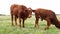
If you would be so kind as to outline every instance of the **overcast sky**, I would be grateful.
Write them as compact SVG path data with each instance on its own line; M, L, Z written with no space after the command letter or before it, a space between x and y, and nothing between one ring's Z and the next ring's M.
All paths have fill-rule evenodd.
M4 14L9 15L10 13L10 6L13 4L17 4L24 5L28 7L31 7L33 9L39 8L43 8L53 10L56 14L60 14L60 0L0 0L0 14Z

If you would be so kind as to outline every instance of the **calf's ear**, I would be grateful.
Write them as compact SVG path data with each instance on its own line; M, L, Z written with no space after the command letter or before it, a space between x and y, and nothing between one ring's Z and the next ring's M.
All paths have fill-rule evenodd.
M28 12L28 10L25 10L25 12Z

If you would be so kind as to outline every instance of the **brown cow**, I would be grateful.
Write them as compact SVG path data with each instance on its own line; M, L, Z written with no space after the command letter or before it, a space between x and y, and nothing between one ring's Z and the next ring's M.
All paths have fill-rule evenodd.
M60 23L57 18L55 13L51 10L44 9L40 8L37 9L32 11L35 13L36 20L35 23L35 28L38 24L38 21L40 17L42 21L43 20L46 20L47 21L47 25L45 29L45 30L48 29L51 24L55 25L57 28L60 28Z
M14 25L13 22L13 18L15 19L15 23L17 26L17 18L19 18L19 21L20 25L19 25L21 28L21 19L23 20L22 24L23 22L23 28L24 26L24 22L29 16L29 19L32 15L32 11L31 8L27 8L27 7L23 5L13 4L13 6L12 4L10 8L11 12L11 17L12 25ZM13 16L14 16L15 17L13 17Z

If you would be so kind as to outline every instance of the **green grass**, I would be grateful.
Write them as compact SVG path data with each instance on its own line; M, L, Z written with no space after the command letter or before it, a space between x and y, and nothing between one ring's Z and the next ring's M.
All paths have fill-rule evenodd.
M60 34L60 29L58 29L53 25L52 24L48 30L44 30L44 29L46 25L46 21L44 20L45 21L40 21L39 19L39 28L34 28L34 24L35 18L33 15L30 19L28 18L25 22L25 28L20 28L17 26L11 26L11 21L10 16L0 16L0 34ZM60 16L57 16L59 21L60 21Z

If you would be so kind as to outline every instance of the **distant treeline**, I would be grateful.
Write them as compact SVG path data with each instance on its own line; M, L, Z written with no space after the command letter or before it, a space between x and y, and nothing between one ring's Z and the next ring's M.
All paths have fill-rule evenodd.
M0 16L9 16L11 15L0 14ZM36 14L31 14L34 16ZM60 14L56 14L56 15L60 15Z
M5 16L7 15L1 14L0 15L1 16Z
M59 16L60 14L55 14Z

